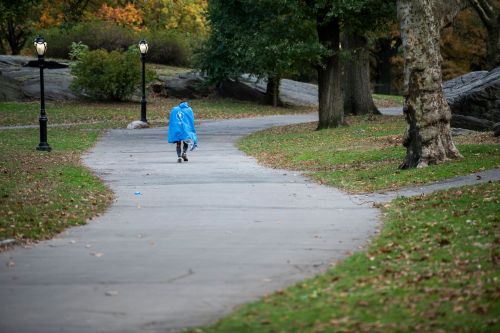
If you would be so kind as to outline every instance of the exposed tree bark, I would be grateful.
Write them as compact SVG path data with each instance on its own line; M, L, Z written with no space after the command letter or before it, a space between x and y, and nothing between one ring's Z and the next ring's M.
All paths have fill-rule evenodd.
M472 5L480 17L487 30L487 64L489 70L500 66L500 9L496 8L487 0L469 0Z
M343 46L350 51L350 57L344 62L344 78L343 82L344 104L344 114L354 114L358 115L365 114L380 114L373 101L370 85L369 51L367 45L367 39L363 36L353 34L345 36Z
M317 24L316 26L320 43L329 51L329 54L323 56L321 65L317 67L318 77L319 115L319 120L318 129L337 127L344 124L344 119L342 95L341 84L341 68L339 54L340 30L340 24L338 18L330 18L326 19L326 9L324 13L317 14Z
M272 105L273 107L277 107L281 105L282 104L279 95L279 89L281 80L279 76L275 75L277 76L274 76L268 77L268 79L266 87L266 104Z
M442 88L441 59L439 40L440 23L435 20L431 0L399 0L397 6L404 51L405 67L405 97L404 114L408 124L404 137L403 145L407 148L407 155L399 168L427 167L427 165L440 163L448 160L460 158L460 154L452 141L450 127L451 111L444 97Z

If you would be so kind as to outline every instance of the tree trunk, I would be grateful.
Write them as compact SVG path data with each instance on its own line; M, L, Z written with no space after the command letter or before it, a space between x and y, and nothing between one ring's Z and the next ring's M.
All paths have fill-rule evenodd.
M276 76L272 76L268 77L268 79L266 87L266 104L272 105L273 107L277 107L281 105L282 104L279 96L280 78L277 74Z
M0 38L0 52L1 54L5 54L6 53L5 46L4 46L2 38Z
M18 28L12 18L9 18L7 21L6 33L5 33L7 41L11 50L11 55L19 55L26 42L26 33L23 27Z
M330 53L322 57L322 64L317 68L318 74L319 119L318 129L337 127L344 124L343 104L341 86L341 69L339 55L340 27L338 18L328 18L325 23L326 12L325 15L317 15L317 28L319 41Z
M500 65L500 10L499 10L486 0L470 0L472 5L478 14L485 26L487 30L487 63L488 69L493 69Z
M367 46L367 42L366 37L354 34L348 35L344 38L344 47L350 51L349 57L344 64L344 78L343 82L344 100L344 113L357 115L366 114L380 114L372 99L372 94L370 86L370 75L369 52Z
M488 34L487 39L487 65L490 70L500 66L500 14L497 20L497 24L493 25L489 28L486 29Z
M439 22L435 21L431 0L399 0L397 6L404 49L405 69L405 98L404 113L408 125L405 133L403 145L407 148L406 158L399 168L425 167L430 164L434 164L462 157L452 141L450 127L451 111L444 97L442 88L441 59L439 40Z

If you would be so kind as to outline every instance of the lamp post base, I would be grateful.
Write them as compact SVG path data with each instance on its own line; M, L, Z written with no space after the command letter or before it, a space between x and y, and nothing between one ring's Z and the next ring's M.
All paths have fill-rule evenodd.
M50 152L52 150L49 144L45 142L44 143L40 143L36 148L36 150L41 151L45 151Z
M146 107L147 103L144 96L143 96L141 100L141 121L147 123L146 112Z

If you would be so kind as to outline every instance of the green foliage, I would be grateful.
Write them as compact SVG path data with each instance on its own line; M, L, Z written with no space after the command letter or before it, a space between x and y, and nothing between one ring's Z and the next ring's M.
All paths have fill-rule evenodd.
M230 1L211 1L208 8L208 12L212 33L203 47L197 52L196 63L199 68L206 72L212 81L221 81L228 78L236 78L243 73L249 73L259 76L265 76L280 77L286 74L297 72L300 67L315 62L317 53L320 47L314 40L315 33L314 26L308 21L304 19L304 14L295 2L283 0L277 1L263 0L259 1L239 0Z
M100 50L80 52L77 61L71 66L71 72L75 77L70 87L76 92L85 94L94 99L99 100L106 100L119 101L128 98L139 86L141 75L140 59L139 52L135 49L130 49L125 52L115 51L110 52L100 49Z
M72 60L77 60L81 58L85 53L89 51L89 47L81 42L76 42L78 43L72 42L71 45L71 50L69 53L69 58Z
M176 66L185 66L189 64L190 58L190 53L185 36L175 31L164 30L152 30L140 35L145 37L148 42L149 46L147 57L147 61L152 63Z
M186 40L185 36L176 31L160 30L153 30L140 33L128 27L119 25L110 21L91 21L78 23L67 29L56 27L41 30L39 33L44 37L48 44L47 57L60 58L71 58L70 52L72 43L81 43L88 46L89 50L94 50L103 49L110 52L116 50L127 50L131 45L136 45L141 38L146 38L150 46L147 58L148 62L178 66L184 66L189 64L190 58L189 46Z
M324 0L317 0L315 1L310 1L313 11L317 13L326 10L325 20L330 20L333 16L338 18L343 22L342 30L343 32L360 34L377 29L381 26L386 25L391 18L395 18L396 14L396 0L336 0L332 1Z
M54 27L39 31L44 37L48 44L47 57L64 58L69 58L69 54L71 50L71 44L74 42L80 42L88 46L90 50L104 49L108 51L119 50L126 50L132 45L137 44L138 37L136 32L126 27L120 26L112 22L106 21L91 21L76 24L67 29Z

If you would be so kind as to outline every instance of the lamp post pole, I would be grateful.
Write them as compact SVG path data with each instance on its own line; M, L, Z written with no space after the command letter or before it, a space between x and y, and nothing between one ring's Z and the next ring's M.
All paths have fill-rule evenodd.
M146 54L145 53L141 53L142 67L142 89L141 108L141 121L146 122L147 122L146 113L146 107L147 101L146 103L145 88L145 58Z
M39 118L40 132L40 142L36 149L40 151L51 151L51 148L47 141L47 124L48 120L45 109L44 84L44 76L43 72L44 66L44 56L47 46L47 44L41 36L38 36L35 40L34 44L38 55L38 60L40 71L40 114Z
M148 50L148 45L147 41L143 39L139 43L139 47L141 55L142 67L142 88L141 109L141 121L147 123L146 112L146 107L147 101L146 103L145 82L145 66L146 54Z

